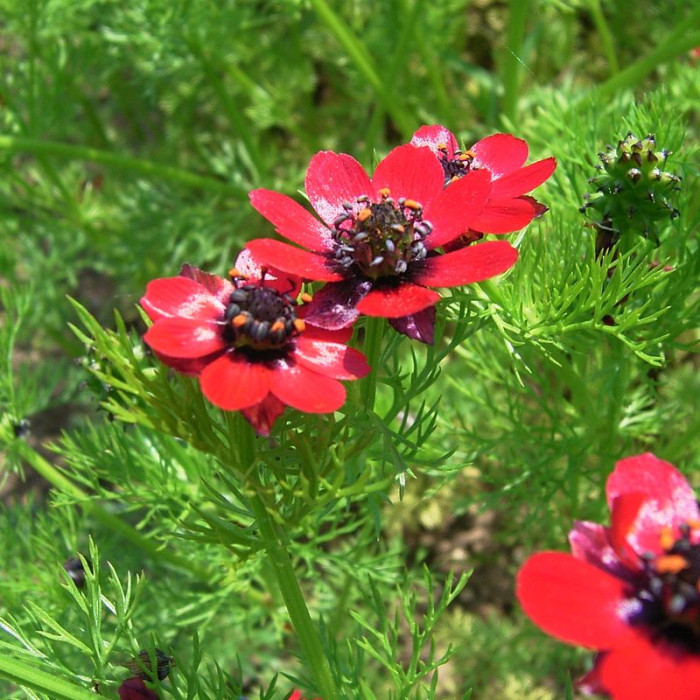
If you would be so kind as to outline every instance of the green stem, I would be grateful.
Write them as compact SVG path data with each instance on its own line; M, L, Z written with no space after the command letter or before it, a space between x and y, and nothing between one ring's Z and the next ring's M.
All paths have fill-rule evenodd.
M0 654L0 676L24 688L30 688L38 692L43 692L58 700L95 700L96 694L53 673L49 673L13 658Z
M275 524L267 510L265 503L259 495L255 495L249 499L265 549L287 608L291 622L300 644L306 661L316 683L316 689L324 700L339 700L340 696L318 632L312 620L299 585L288 550L289 542L285 535Z
M409 138L415 127L415 119L406 113L406 105L400 102L382 79L377 71L365 45L333 11L325 0L309 0L319 18L326 26L341 44L356 67L373 90L380 101L384 110L390 115L396 126L405 138Z
M76 500L82 509L94 517L104 525L147 553L155 559L164 561L177 567L188 571L203 582L211 583L213 574L189 559L185 559L163 548L156 542L146 538L129 525L113 514L107 511L94 501L90 499L89 495L24 442L18 440L13 443L13 447L28 464L47 481L61 492Z
M589 8L594 23L598 31L611 74L614 75L619 72L619 63L616 55L613 38L601 7L600 0L589 0Z
M371 369L369 373L362 381L362 385L361 394L363 407L370 412L374 410L379 361L382 347L382 341L386 328L386 322L384 318L376 317L367 317L364 329L365 333L364 337L363 350Z
M508 25L506 43L507 52L504 58L502 70L502 80L504 91L502 112L509 122L516 123L516 115L519 92L521 65L520 56L522 49L526 23L529 16L530 6L530 0L511 0L509 4Z
M700 20L700 5L672 32L666 36L665 40L649 53L612 77L596 89L597 97L606 97L620 90L632 87L640 82L649 73L663 63L686 53L700 44L700 31L689 32L684 37L687 27L697 25Z
M96 162L116 169L135 173L149 178L169 180L184 186L224 193L242 199L247 199L247 193L244 189L210 177L200 175L173 167L154 163L150 161L131 157L116 153L93 148L18 136L0 135L0 151L21 152L28 152L38 156L55 156L73 160L83 160Z

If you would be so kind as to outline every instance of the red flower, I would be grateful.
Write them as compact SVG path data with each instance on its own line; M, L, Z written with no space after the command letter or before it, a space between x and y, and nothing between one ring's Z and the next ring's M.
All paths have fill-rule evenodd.
M259 434L267 435L286 405L308 413L324 413L336 411L345 401L346 392L339 380L359 379L370 370L362 354L344 345L351 331L333 333L305 324L289 292L299 289L297 281L285 278L271 279L252 263L246 252L236 262L251 275L257 270L257 276L244 276L238 268L229 281L185 265L179 277L157 279L149 283L141 304L154 323L143 338L164 363L183 373L198 376L203 393L214 404L226 410L240 410Z
M616 700L643 700L648 699L699 700L700 691L700 512L692 490L680 471L649 453L620 460L607 482L606 493L611 512L611 527L578 521L569 535L572 555L560 552L541 552L528 559L518 574L517 595L527 615L548 633L564 641L599 651L592 671L581 681L584 690L607 693Z
M413 136L411 142L415 146L426 146L437 156L443 170L446 186L475 170L485 170L491 175L492 187L488 200L480 214L471 225L464 242L469 243L482 237L484 233L502 234L519 230L547 211L547 207L526 194L548 179L556 168L556 160L552 157L524 166L529 152L528 143L509 134L498 133L483 139L466 151L461 150L455 137L448 129L440 125L422 126Z
M304 700L304 699L301 693L298 689L295 689L289 697L288 700ZM322 700L318 698L314 700Z
M118 692L120 700L159 700L158 694L153 690L148 688L141 677L133 677L124 681L119 687Z
M310 250L305 250L271 239L252 240L247 246L257 258L305 278L329 283L315 295L306 319L329 330L347 327L361 314L388 318L397 330L425 342L432 342L435 303L441 296L427 287L451 287L485 280L508 270L517 260L517 251L505 241L488 242L469 249L441 255L436 251L465 231L477 220L493 187L487 171L474 171L445 189L442 167L429 149L406 144L391 151L378 165L372 179L352 156L321 151L312 159L306 177L306 192L321 222L291 198L269 190L254 190L250 195L253 206L275 226L281 235Z

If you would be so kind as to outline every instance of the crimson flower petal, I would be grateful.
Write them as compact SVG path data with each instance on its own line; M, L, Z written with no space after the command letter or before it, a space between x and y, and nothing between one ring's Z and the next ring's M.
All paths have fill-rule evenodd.
M308 279L328 282L339 281L343 279L342 275L330 269L328 265L328 259L319 254L304 250L273 239L253 239L246 244L246 248L251 251L256 258L260 259L281 270Z
M700 657L689 652L684 653L662 642L651 640L641 634L635 634L626 645L614 649L604 655L599 661L598 677L603 688L616 700L668 699L679 700L698 700L700 696Z
M237 271L248 278L248 282L260 281L264 279L264 286L275 289L283 294L288 294L293 298L297 296L301 290L302 279L296 275L262 263L247 249L243 249L237 257L234 266ZM227 304L229 299L225 299Z
M202 321L220 319L225 311L225 305L220 301L206 288L192 279L180 276L176 277L155 279L148 283L145 296L140 300L142 306L152 320L156 320L160 318L178 316L202 320Z
M329 229L296 201L285 195L267 189L258 189L250 192L249 197L254 208L274 225L279 234L292 241L313 251L320 252L332 250L334 243Z
M432 346L434 339L434 332L436 313L435 306L431 306L414 314L397 318L390 318L389 323L394 329L410 338L427 344Z
M492 173L494 180L521 168L527 160L529 149L527 143L523 140L515 137L511 134L500 133L484 138L478 142L470 149L475 155L474 166L486 168Z
M149 328L144 336L145 342L157 353L173 358L194 359L220 351L226 347L221 332L221 326L211 321L204 321L188 318L162 318Z
M635 525L641 509L645 502L645 495L638 493L626 493L616 498L612 503L611 524L609 531L609 538L611 545L619 556L620 560L633 569L640 565L634 549L630 545L630 536L634 534Z
M375 198L375 189L363 166L348 154L339 154L329 151L321 151L313 157L308 168L305 183L306 192L313 207L322 219L330 226L337 217L344 212L343 202L353 203L360 195L366 195L373 199Z
M399 286L395 287L372 289L357 305L357 309L360 313L370 316L397 318L417 313L436 303L441 298L438 293L425 287L406 282L402 282Z
M311 339L305 333L296 340L296 349L293 355L295 361L315 372L337 379L352 380L361 378L369 374L370 368L363 354L356 350L339 343L327 342Z
M147 687L143 679L139 677L132 677L124 681L119 687L118 692L120 700L159 700L158 694L153 690Z
M335 330L328 329L317 326L307 322L303 337L309 340L318 340L326 342L340 343L345 344L350 340L353 334L353 327L346 327ZM307 319L303 317L305 321Z
M606 571L619 578L631 577L635 574L622 564L617 553L613 548L610 542L607 528L600 524L584 521L576 521L573 528L569 533L569 542L574 557Z
M490 196L482 211L471 224L471 228L477 231L498 234L504 234L519 230L528 225L537 214L535 206L528 199L505 197L496 197Z
M347 327L353 324L359 315L357 305L373 286L370 280L355 279L336 283L327 284L314 294L312 301L305 309L304 319L313 324L331 330L336 330Z
M181 266L180 276L189 278L200 284L219 300L225 306L228 302L228 297L233 290L233 286L230 281L213 274L203 271L192 265L186 263Z
M527 193L540 185L544 182L551 176L557 165L555 157L550 157L531 164L501 177L494 182L493 195L496 197L516 197Z
M437 287L453 287L482 281L503 273L515 264L518 256L517 250L506 241L488 241L452 252L427 258L412 276L413 280L421 285Z
M257 434L267 437L270 433L275 422L287 407L272 394L268 394L261 402L253 406L241 410L242 414L255 430Z
M410 144L405 144L394 149L378 164L372 179L376 192L385 187L390 190L390 195L395 201L402 197L417 201L425 207L443 190L444 176L442 167L429 148L417 148Z
M347 395L344 386L337 380L311 371L301 364L292 362L286 358L275 361L273 368L270 391L283 403L306 413L330 413L341 407Z
M611 509L616 499L628 493L637 493L645 496L645 503L641 506L633 532L627 539L637 554L648 552L660 552L659 531L664 527L676 528L683 523L698 518L698 506L692 489L684 476L673 465L658 458L650 452L618 461L615 469L608 479L606 486L607 499Z
M434 230L425 240L426 247L432 249L444 245L472 227L472 223L481 213L489 197L491 190L491 179L488 171L472 171L445 187L435 199L425 207L424 218L432 224Z
M609 649L629 634L629 626L619 611L625 595L626 583L599 569L562 552L543 552L534 555L528 559L518 573L516 594L526 614L547 633L566 642L596 649Z
M440 154L440 147L446 147L448 158L453 156L455 151L459 149L459 145L452 132L440 125L426 125L418 129L414 134L411 140L411 144L415 146L426 146L436 155Z
M264 364L248 361L242 354L232 351L222 356L207 366L200 375L200 385L203 393L209 401L223 409L232 411L250 407L263 401L270 390L272 372Z

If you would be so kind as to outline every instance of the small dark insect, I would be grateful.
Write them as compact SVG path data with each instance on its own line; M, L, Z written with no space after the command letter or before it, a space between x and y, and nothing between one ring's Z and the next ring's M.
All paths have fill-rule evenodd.
M83 588L86 580L85 575L85 571L81 559L78 557L71 557L64 562L63 566L72 580L79 589ZM90 560L85 558L89 568L92 569L92 566Z
M143 679L149 680L152 674L151 662L148 650L141 650L136 658L129 661L124 665L133 673ZM155 655L157 666L156 672L158 680L164 680L168 675L174 663L174 659L166 654L162 650L155 648Z

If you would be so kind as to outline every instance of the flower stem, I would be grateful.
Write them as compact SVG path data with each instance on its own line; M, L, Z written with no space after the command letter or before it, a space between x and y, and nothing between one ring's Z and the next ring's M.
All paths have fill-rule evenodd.
M13 445L13 449L46 480L61 492L73 498L84 511L94 517L104 525L147 553L155 559L163 561L190 572L198 579L208 584L212 582L213 577L212 573L189 559L184 559L170 551L161 547L157 542L146 538L135 529L115 515L106 510L91 499L89 495L24 442L17 440Z
M184 186L223 193L242 199L247 199L247 193L244 189L212 177L204 176L177 168L104 150L39 139L14 136L0 135L0 150L14 152L28 152L38 157L47 155L65 158L69 160L84 160L96 162L120 170L129 171L150 178L168 180Z
M3 654L0 658L0 676L24 688L30 688L38 692L48 693L50 697L59 700L94 700L96 697L95 693L83 687L77 685L54 673L50 673Z
M515 123L520 83L522 60L520 56L522 50L526 23L530 15L530 0L510 0L509 7L507 37L507 51L502 68L502 80L504 89L503 104L502 110L504 115L510 122Z
M339 700L340 696L318 632L312 620L299 585L287 547L289 543L286 536L274 522L270 515L262 498L258 493L249 499L267 555L268 561L271 565L287 608L292 625L302 648L304 657L317 685L317 690L324 700Z
M376 385L378 373L378 365L381 352L382 340L385 329L385 319L378 317L367 317L364 329L365 333L364 338L363 351L366 357L371 370L367 376L362 380L362 387L361 392L363 407L368 411L373 411L375 402L376 390Z

